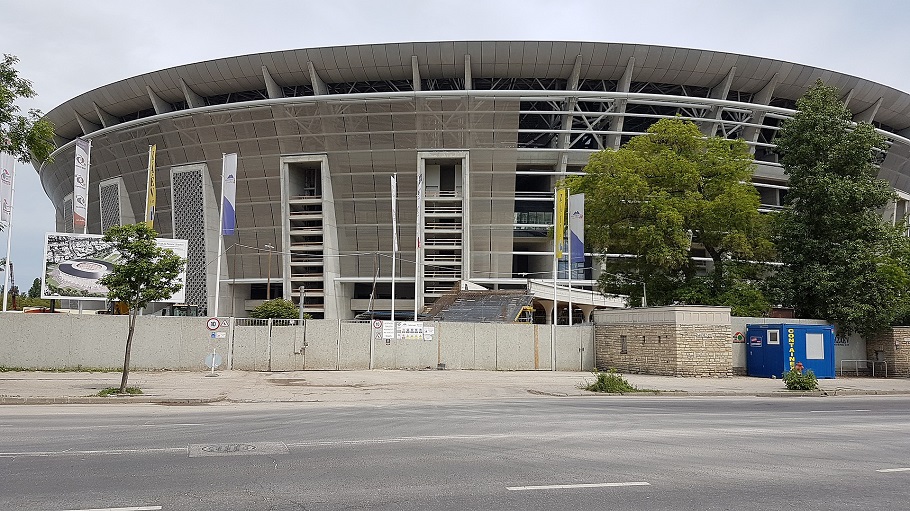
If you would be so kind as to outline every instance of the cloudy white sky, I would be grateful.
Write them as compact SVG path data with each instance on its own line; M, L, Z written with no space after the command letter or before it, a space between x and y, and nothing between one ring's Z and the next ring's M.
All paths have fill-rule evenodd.
M644 43L732 52L795 62L855 75L910 92L910 59L907 54L907 33L910 26L910 3L905 0L758 0L617 1L609 0L403 0L322 2L303 0L134 1L66 0L0 0L0 52L19 56L19 73L32 81L39 97L20 103L21 108L38 108L46 112L59 104L86 91L131 76L173 66L234 55L308 47L373 43L444 40L563 40ZM25 291L40 274L44 232L55 230L54 211L32 167L18 167L11 252L18 286ZM6 248L6 233L0 233L0 253Z

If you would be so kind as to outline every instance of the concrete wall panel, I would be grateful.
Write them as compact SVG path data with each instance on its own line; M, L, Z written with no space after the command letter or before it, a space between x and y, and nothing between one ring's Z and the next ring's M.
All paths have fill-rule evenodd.
M497 370L497 358L498 352L497 347L496 330L495 325L481 323L475 324L465 323L466 328L473 326L474 334L474 359L475 369L488 370Z
M306 320L305 346L303 354L304 362L304 369L315 370L334 370L338 368L338 345L339 341L338 330L338 322L334 320ZM300 332L300 347L303 348L304 334L304 326L296 327Z
M371 330L369 323L340 323L341 333L339 337L339 351L340 357L338 363L338 369L345 370L364 370L369 368L369 347Z
M437 323L435 332L439 350L438 363L444 363L447 369L475 369L475 348L474 325L469 323Z

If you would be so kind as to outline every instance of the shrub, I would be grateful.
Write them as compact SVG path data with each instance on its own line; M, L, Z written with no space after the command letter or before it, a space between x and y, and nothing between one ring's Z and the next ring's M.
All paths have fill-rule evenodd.
M299 315L299 309L293 302L279 298L267 301L253 309L250 313L250 317L261 319L298 319Z
M628 382L622 375L617 372L615 368L611 368L608 372L595 372L595 381L585 387L586 390L594 392L615 393L620 393L635 392L639 390Z
M782 374L787 390L798 390L805 391L816 390L818 387L818 380L811 369L803 371L792 369Z

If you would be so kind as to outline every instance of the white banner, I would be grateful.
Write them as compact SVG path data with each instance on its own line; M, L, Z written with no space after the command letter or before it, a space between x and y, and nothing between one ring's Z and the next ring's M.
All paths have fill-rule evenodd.
M9 226L11 222L13 186L15 159L12 155L4 153L0 153L0 225Z
M91 141L77 138L76 142L74 176L73 211L73 228L74 232L85 232L87 223L88 188L89 180L90 157Z
M397 212L397 175L391 175L391 198L392 226L393 250L397 252L399 250L398 239Z
M222 203L222 235L234 235L236 226L236 185L237 163L237 153L223 154L222 191L223 200Z
M418 254L422 246L423 219L424 213L424 203L423 199L424 189L424 173L418 173L417 178L417 206L416 229L416 246Z
M585 198L584 194L574 194L569 196L568 204L569 222L569 240L571 256L571 263L584 263L584 205Z

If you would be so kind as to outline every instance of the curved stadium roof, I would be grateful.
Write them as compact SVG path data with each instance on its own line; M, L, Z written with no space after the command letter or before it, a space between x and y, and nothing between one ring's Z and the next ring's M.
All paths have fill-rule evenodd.
M638 44L543 41L465 41L377 44L289 50L224 58L173 67L121 80L74 97L46 114L56 125L60 144L102 128L172 110L227 103L329 93L413 91L417 82L423 90L465 90L466 76L472 77L472 89L510 87L514 89L556 87L562 82L547 85L528 80L503 85L495 79L569 80L578 64L579 80L595 88L594 82L620 82L628 69L632 83L672 84L690 88L685 95L704 96L729 80L728 94L756 95L770 85L771 100L790 107L818 78L840 89L858 120L874 121L885 130L899 135L910 126L910 94L862 78L785 61L713 51Z

